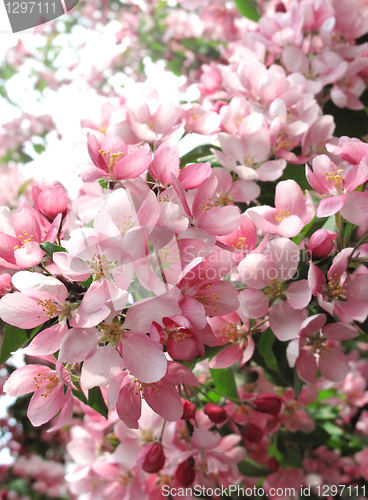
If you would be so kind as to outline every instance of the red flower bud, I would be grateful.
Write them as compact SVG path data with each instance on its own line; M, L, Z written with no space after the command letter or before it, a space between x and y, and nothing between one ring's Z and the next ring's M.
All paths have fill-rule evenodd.
M194 466L195 464L194 458L191 455L186 461L181 463L178 467L175 472L175 482L176 486L181 487L187 487L191 486L194 482L196 474Z
M164 467L166 458L161 444L157 442L148 445L144 448L140 454L137 459L137 463L141 465L143 470L148 473L156 473L160 471Z
M194 419L196 414L196 408L194 404L189 401L185 400L186 399L181 398L183 405L183 414L181 418L183 420L185 420Z
M264 433L262 429L256 425L255 424L247 423L243 428L240 433L241 437L246 441L257 444L258 443L263 439Z
M224 422L227 418L227 414L225 410L219 405L213 403L209 403L204 407L204 411L205 413L213 423L218 424Z
M307 247L308 251L312 253L312 257L316 259L321 259L328 256L332 250L334 246L334 241L337 237L336 233L332 231L321 229L319 229L312 235L310 239Z
M276 4L275 9L275 13L279 12L286 13L287 11L285 6L283 2L280 2Z
M281 410L283 400L279 396L272 394L260 394L257 398L253 403L253 408L258 412L267 414L275 416L279 414Z
M275 457L270 457L272 458L269 458L267 465L270 471L273 472L277 472L280 466L279 463Z

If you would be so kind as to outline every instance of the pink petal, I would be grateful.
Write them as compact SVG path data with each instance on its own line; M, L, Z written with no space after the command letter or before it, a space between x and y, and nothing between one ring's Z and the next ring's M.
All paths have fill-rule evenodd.
M42 306L37 304L37 301L30 298L20 293L17 292L5 295L0 302L0 316L3 321L17 327L29 329L37 326L49 320L51 318L42 310Z
M57 418L57 420L54 426L47 430L48 433L59 429L63 427L68 424L71 419L73 415L73 399L72 392L70 388L67 390L61 411Z
M81 383L84 388L89 389L98 386L103 386L108 385L115 375L116 376L124 366L124 362L118 352L110 345L98 348L92 356L84 361L81 376Z
M68 331L68 327L64 321L42 331L38 334L36 336L29 345L24 351L25 354L30 355L37 356L41 356L54 353L60 349L60 345L62 340Z
M316 380L317 374L317 365L312 349L308 350L301 350L298 358L296 362L296 366L299 377L306 383L314 384Z
M64 405L65 397L62 384L58 384L46 397L41 395L42 389L37 390L32 397L28 408L27 415L33 426L37 427L49 421Z
M239 360L243 353L242 349L239 343L234 343L229 346L213 357L209 364L209 367L215 369L226 368L231 366Z
M249 318L254 319L263 317L268 311L269 305L269 301L267 296L263 292L259 290L250 289L246 289L239 292L239 297L240 309L243 314Z
M94 349L98 347L98 342L102 335L96 328L85 329L71 328L67 332L61 344L58 360L62 362L73 363L84 361Z
M341 210L344 205L348 195L340 195L338 196L334 196L327 198L321 200L317 210L317 217L321 218L324 217L328 217L336 213Z
M360 225L365 223L367 219L368 209L368 192L359 192L355 191L346 194L346 201L340 212L343 218L350 222L354 224Z
M144 393L146 402L152 409L154 411L163 418L169 421L176 421L183 415L183 405L180 397L176 389L169 383L163 379L155 385L145 388Z
M128 154L118 161L114 168L114 175L116 179L124 180L127 179L133 179L140 176L144 172L147 170L150 164L152 156L151 150L144 147L139 147L139 148Z
M296 310L291 308L287 301L279 301L271 310L269 318L269 322L271 329L277 338L282 341L290 340L294 338L298 335L303 319L303 315L302 311Z
M325 326L322 330L323 336L335 341L340 341L354 338L360 335L359 334L358 330L351 325L345 324L339 322L337 323L332 323Z
M141 333L125 332L122 341L122 349L124 361L127 368L132 374L142 382L147 383L157 382L159 380L166 374L167 366L167 360L160 346L155 342L145 335Z
M321 373L326 379L334 382L338 382L344 379L350 370L349 360L341 351L341 350L335 347L329 346L325 349L322 349L319 356L319 360L318 365L320 369Z
M35 377L39 376L40 373L43 376L51 375L55 373L52 369L41 365L32 365L34 364L21 367L15 370L6 381L4 385L4 392L10 396L16 397L36 391L35 382Z
M288 289L285 293L288 302L290 306L294 309L302 309L306 307L309 303L311 299L311 292L309 287L308 280L301 280L290 283Z
M116 410L120 418L124 423L128 427L132 429L139 429L138 421L141 416L141 397L138 390L135 386L131 387L129 383L122 387L119 396L116 406Z
M191 445L195 448L201 450L207 450L215 448L220 444L222 438L220 434L216 432L215 433L208 430L198 428L194 430L191 440Z

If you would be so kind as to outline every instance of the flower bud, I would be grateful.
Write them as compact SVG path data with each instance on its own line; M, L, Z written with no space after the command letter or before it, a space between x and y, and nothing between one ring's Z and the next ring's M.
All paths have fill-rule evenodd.
M271 472L277 472L280 466L279 463L275 457L270 457L267 463L267 465L268 467Z
M164 467L166 458L161 443L156 442L148 445L141 451L137 458L137 464L142 466L143 470L148 473L156 473L160 471Z
M36 184L32 187L32 199L36 210L50 219L54 219L59 213L63 214L66 210L68 205L68 195L61 184L40 182Z
M246 441L256 444L260 442L263 438L264 434L263 430L261 428L254 424L248 423L242 429L240 433L241 437Z
M312 257L316 259L321 259L328 256L332 250L334 246L334 241L337 237L337 234L335 232L323 229L319 229L312 235L310 239L307 247L308 251L312 253Z
M283 2L278 2L275 7L275 13L281 12L284 13L288 12L287 11L285 5Z
M282 404L283 401L281 397L274 394L260 394L253 403L253 408L258 412L267 414L275 416L279 414L281 410Z
M187 487L191 486L194 482L196 474L194 466L195 464L194 458L191 455L186 461L181 463L178 467L175 472L175 482L176 486L181 487Z
M218 424L224 422L227 418L227 414L223 407L213 403L209 403L204 407L204 411L205 413L213 423Z
M196 408L194 404L189 401L185 400L186 399L181 398L181 400L183 404L183 414L181 418L183 420L185 420L194 419L196 414Z

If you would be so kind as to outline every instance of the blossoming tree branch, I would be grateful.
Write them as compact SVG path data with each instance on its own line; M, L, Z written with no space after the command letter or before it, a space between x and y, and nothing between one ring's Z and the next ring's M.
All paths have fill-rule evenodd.
M83 186L74 200L59 182L23 182L12 164L28 161L22 145L56 126L50 117L24 116L6 126L8 133L0 137L6 174L17 188L0 208L0 317L3 323L1 357L4 394L26 400L28 421L0 423L15 463L0 470L8 487L0 491L5 499L25 498L30 486L34 498L65 498L157 500L163 498L232 495L235 486L252 490L252 495L283 499L310 497L366 498L368 482L368 267L368 117L366 112L368 71L368 6L359 0L235 1L181 0L175 7L162 2L146 2L144 8L128 1L122 8L117 44L129 36L133 53L123 53L119 64L129 66L136 82L143 80L138 63L149 53L154 60L166 60L167 69L186 76L182 92L194 86L199 97L194 101L169 98L158 89L145 84L135 97L121 89L119 94L102 79L98 88L106 102L81 123L84 159L75 171ZM19 65L33 56L19 43L1 71L16 67L13 54L19 53ZM49 455L20 442L30 433L51 449ZM85 13L94 30L96 21L85 3L74 10L74 22ZM15 370L7 360L21 347L26 363ZM109 3L103 3L101 23L109 24ZM119 71L117 57L108 62L111 71ZM180 153L185 141L194 145L185 155ZM26 117L30 125L27 132L21 124ZM15 403L12 416L21 418ZM50 84L46 66L43 82ZM22 476L22 489L13 479ZM57 90L67 82L54 81ZM58 454L50 442L58 442ZM147 29L147 15L153 24Z

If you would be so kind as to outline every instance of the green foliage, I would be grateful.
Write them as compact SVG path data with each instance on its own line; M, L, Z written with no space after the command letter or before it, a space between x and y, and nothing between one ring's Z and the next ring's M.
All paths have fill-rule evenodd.
M54 253L59 252L67 252L67 250L65 248L47 241L46 242L40 243L40 247L46 254L52 258Z
M36 153L39 154L40 154L46 150L45 146L44 146L41 144L33 144L33 148Z
M253 1L251 0L235 0L235 3L240 13L245 17L256 22L260 19L260 15L255 6Z
M7 324L6 323L4 337L2 342L0 354L0 364L5 363L9 358L13 352L15 352L23 346L29 339L26 330Z
M102 394L100 387L94 387L88 391L88 405L107 419L108 415L108 409L104 400Z
M247 457L237 464L239 470L241 474L245 476L256 477L262 477L271 473L268 467L256 461Z
M238 397L235 380L234 373L229 367L225 369L210 369L210 371L215 388L222 395L226 396L230 398L237 399Z
M333 116L336 124L334 135L338 137L343 136L355 137L361 139L368 134L368 116L366 110L352 110L345 108L338 108L332 101L328 101L325 105L323 109L324 114L329 114Z

